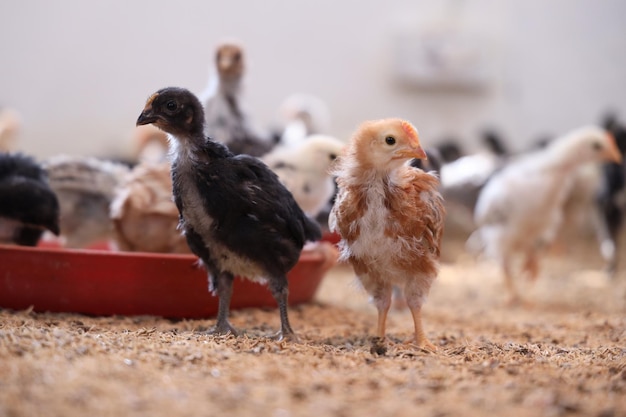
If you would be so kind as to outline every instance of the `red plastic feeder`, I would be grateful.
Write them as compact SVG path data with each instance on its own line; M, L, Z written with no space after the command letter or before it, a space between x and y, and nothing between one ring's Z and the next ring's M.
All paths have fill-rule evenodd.
M196 256L184 255L118 252L98 250L74 250L10 246L0 245L0 307L19 310L31 307L38 312L71 312L95 315L154 315L172 318L206 318L216 314L219 300L208 292L207 273L198 265ZM337 255L333 245L327 242L321 242L313 249L303 251L300 260L288 275L289 283L289 303L293 305L311 300L325 274L336 262ZM244 279L235 279L231 309L251 307L275 307L276 303L266 286Z

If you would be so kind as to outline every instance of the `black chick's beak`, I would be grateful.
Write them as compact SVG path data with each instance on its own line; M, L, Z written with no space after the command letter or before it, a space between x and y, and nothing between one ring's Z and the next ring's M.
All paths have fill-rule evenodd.
M157 117L152 113L152 109L151 108L147 108L141 113L137 120L136 124L137 126L151 124L157 121Z
M54 234L55 236L59 236L60 234L60 228L58 222L56 222L48 226L48 230Z

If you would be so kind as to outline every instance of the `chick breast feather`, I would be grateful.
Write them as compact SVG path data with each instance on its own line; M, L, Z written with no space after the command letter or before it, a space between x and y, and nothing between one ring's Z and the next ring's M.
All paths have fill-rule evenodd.
M439 179L434 175L408 165L412 158L425 159L426 155L419 142L417 131L410 123L395 118L363 123L354 135L345 154L340 157L336 171L339 190L330 218L330 226L341 235L340 247L342 259L350 262L363 286L372 296L379 313L377 334L378 340L384 339L386 318L391 302L392 286L397 285L403 289L406 300L414 318L416 343L422 348L436 349L427 339L422 327L421 316L422 305L437 274L445 211L442 198L437 189Z
M171 167L169 162L155 163L146 162L135 167L117 190L111 205L111 217L113 222L115 242L120 250L127 251L155 252L164 253L190 253L190 250L180 230L178 230L179 214L173 199L172 188L172 182L170 172Z

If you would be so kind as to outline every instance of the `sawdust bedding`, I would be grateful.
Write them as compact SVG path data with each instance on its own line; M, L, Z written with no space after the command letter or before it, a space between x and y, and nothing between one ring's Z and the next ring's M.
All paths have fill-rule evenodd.
M155 317L89 317L76 314L39 314L28 311L0 310L0 416L193 416L202 415L281 416L301 415L328 416L376 415L401 416L454 416L458 415L545 416L577 415L605 417L626 415L626 323L625 312L626 274L621 274L612 281L597 272L592 261L587 270L571 261L573 255L549 262L545 273L535 285L522 284L526 305L508 307L496 266L460 256L445 263L424 309L424 323L428 336L440 349L434 355L411 346L412 326L410 314L403 309L390 312L388 351L382 356L369 351L377 315L346 266L336 266L325 279L314 302L290 308L292 324L299 336L299 343L277 342L269 337L280 327L277 311L255 309L233 311L232 323L245 334L239 337L215 337L202 333L213 324L213 319L173 321Z

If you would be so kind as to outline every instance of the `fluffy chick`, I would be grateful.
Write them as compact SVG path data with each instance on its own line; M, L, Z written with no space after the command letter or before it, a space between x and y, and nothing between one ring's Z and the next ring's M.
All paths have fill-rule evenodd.
M331 230L336 230L341 236L340 248L342 259L350 262L363 286L373 298L378 311L377 341L384 341L387 312L390 308L393 284L401 287L414 320L415 341L419 347L435 351L435 346L429 342L423 330L421 316L422 305L438 272L438 265L445 213L443 199L437 190L439 181L435 175L409 166L408 162L413 158L426 159L426 154L420 144L417 131L410 123L399 119L386 119L364 123L355 133L345 154L340 157L335 172L339 189L330 217Z
M27 246L35 246L46 229L57 235L59 234L59 204L56 196L48 184L46 173L32 158L21 154L14 154L0 153L0 243L10 243Z
M500 263L512 301L517 301L519 297L513 282L511 265L514 255L520 253L526 258L523 268L533 280L539 273L538 257L541 250L554 239L562 220L564 202L570 191L574 172L584 163L604 160L621 161L621 155L612 136L602 129L595 127L585 127L573 131L549 144L545 149L539 150L512 161L490 179L479 195L475 210L475 221L478 228L468 239L468 248L475 252L481 250Z
M341 140L325 135L318 134L309 136L306 140L291 147L278 147L261 159L277 174L281 181L292 194L299 205L308 216L315 218L335 194L335 182L329 171L331 165L342 152L344 144Z
M21 123L19 114L15 110L8 108L0 108L0 152L6 152L13 151L16 147L16 135L20 129Z
M202 100L205 112L205 134L214 139L226 145L230 151L236 154L245 154L253 156L260 156L270 151L274 144L270 140L262 137L250 126L247 116L242 109L241 99L242 80L244 73L244 53L242 47L234 43L223 43L216 49L215 62L217 72Z
M114 231L114 239L119 249L125 251L157 252L162 253L189 253L190 251L184 237L178 229L179 214L173 199L172 190L171 167L168 161L159 163L144 163L136 166L120 185L117 190L111 204L111 215Z
M110 206L115 190L129 170L125 165L91 157L58 155L42 162L49 178L50 186L59 198L60 208L60 221L61 239L64 246L71 248L82 248L101 241L107 241L111 239L113 230L109 214Z
M279 306L281 329L277 337L296 337L289 323L287 311L288 282L286 273L296 265L305 241L318 240L321 236L319 226L307 218L288 191L270 169L258 159L247 155L234 156L225 146L204 136L204 115L202 105L192 93L185 89L169 87L158 91L150 97L137 121L138 125L153 124L170 134L174 199L180 214L180 226L193 253L201 258L209 274L210 289L219 296L217 323L212 332L220 334L237 333L227 320L234 276L245 277L254 280L267 280L271 291Z

